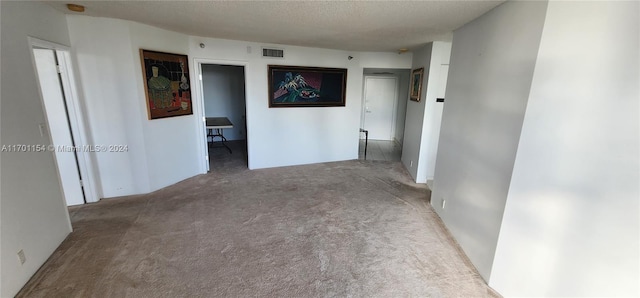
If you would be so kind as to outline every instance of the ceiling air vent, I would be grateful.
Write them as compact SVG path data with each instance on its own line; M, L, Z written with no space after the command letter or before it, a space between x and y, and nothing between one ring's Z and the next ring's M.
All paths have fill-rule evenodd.
M262 48L262 55L263 57L278 58L284 58L284 51L281 49Z

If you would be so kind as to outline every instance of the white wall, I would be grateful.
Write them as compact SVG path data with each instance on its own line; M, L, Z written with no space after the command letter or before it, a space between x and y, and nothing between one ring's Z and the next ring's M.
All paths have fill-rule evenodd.
M147 163L150 191L156 190L201 173L201 161L205 155L194 155L194 149L198 147L200 136L195 128L195 123L200 123L195 115L149 120L145 100L138 100L145 98L144 85L139 50L143 49L182 54L189 54L189 39L186 35L132 22L128 22L130 28L131 54L134 58L133 71L129 79L137 83L136 89L131 91L133 95L138 94L133 99L138 105L138 115L131 116L142 124L142 133L144 137L145 147L144 152ZM195 72L192 61L189 66L190 70L190 85L194 86Z
M438 97L442 97L445 89L448 75L447 68L442 66L449 64L452 46L451 42L433 42L432 54L429 73L426 84L425 107L424 125L421 149L421 155L418 163L419 169L417 179L420 183L425 183L432 180L434 176L437 148L439 140L440 130L444 103L435 101Z
M444 106L444 102L437 102L438 97L444 99L446 94L446 87L448 76L448 71L449 67L448 60L450 58L451 48L451 43L447 43L445 52L447 55L447 60L446 65L444 61L439 65L434 65L434 67L439 67L437 87L436 85L434 91L436 97L436 101L432 101L433 106L431 108L431 117L426 120L431 120L432 133L427 145L427 162L426 166L427 184L431 190L433 187L433 181L435 173L435 167L437 155L442 117Z
M73 53L78 65L92 139L95 144L129 144L129 152L95 154L103 198L150 192L205 171L203 164L205 154L200 128L198 98L194 98L194 115L152 120L148 121L139 53L139 48L190 55L191 86L195 88L195 58L242 64L246 65L247 128L249 151L249 165L250 169L353 159L357 159L362 76L363 67L391 66L395 68L408 68L412 56L387 53L364 53L366 62L361 62L359 53L322 49L275 45L285 50L285 59L261 58L260 49L264 44L189 36L129 21L85 16L69 15L68 21ZM275 64L348 68L346 107L300 108L268 108L267 93L267 64ZM347 59L348 55L355 56L351 61ZM205 49L198 45L205 42Z
M451 60L435 172L434 184L431 201L434 208L462 248L485 280L489 279L503 212L530 87L546 9L546 2L506 2L454 32ZM446 209L441 209L441 203L446 198Z
M227 117L233 123L234 127L230 129L224 129L223 133L227 140L243 140L246 138L245 127L245 83L244 68L240 66L205 64L202 68L205 113L206 117Z
M395 53L377 52L363 52L359 53L353 53L350 55L355 56L359 63L359 64L365 68L382 68L386 69L403 68L410 68L413 55L414 54L410 52L406 52L402 54Z
M398 77L399 83L398 96L398 100L396 114L395 135L394 137L397 142L402 145L404 140L404 135L406 115L406 109L409 96L409 92L410 76L411 70L406 70L399 72Z
M490 281L491 286L505 296L639 296L639 188L640 174L639 155L639 81L639 2L553 2L549 5L508 196Z
M348 52L294 47L284 47L286 58L282 60L263 59L255 55L250 58L251 69L247 71L248 88L247 86L247 119L249 142L249 165L250 169L355 159L358 155L359 121L361 102L362 69L356 60L347 60ZM348 68L345 107L299 108L268 108L267 64L276 64Z
M144 49L183 54L188 54L188 36L132 22L112 19L70 15L68 21L72 45L83 87L87 116L94 144L98 145L121 144L128 145L129 151L113 153L107 152L95 153L96 157L103 197L113 197L151 192L202 172L196 151L199 136L195 128L197 121L194 115L148 120L139 50ZM194 72L191 68L191 77L193 85Z
M334 50L265 44L198 37L191 37L189 45L191 49L190 53L195 58L216 59L222 61L233 61L245 63L247 112L247 127L249 168L253 169L353 159L357 159L361 108L363 68L368 67L372 68L379 67L406 68L410 67L411 55L401 55L386 53L357 53ZM267 64L347 68L346 107L300 108L268 108ZM259 53L262 46L274 46L285 50L285 59L262 58ZM206 44L204 49L199 47L200 42ZM366 59L361 60L360 55L365 55ZM353 60L348 60L347 56L353 56ZM251 47L250 54L246 47Z
M427 89L428 79L431 61L433 43L430 43L419 49L413 52L412 69L424 68L424 71L421 94L420 95L421 101L419 102L408 100L406 107L406 115L404 137L401 160L413 178L418 182L418 163L421 151L425 114L425 97ZM425 183L426 181L420 182Z
M435 166L435 155L439 134L443 103L437 103L436 99L440 94L441 85L446 81L447 74L443 72L441 65L450 63L451 43L438 41L428 44L414 53L413 58L413 69L424 68L424 72L420 102L408 101L406 108L406 117L402 157L403 163L417 183L425 183L432 178Z
M71 228L52 152L20 153L2 152L0 156L2 177L0 192L1 262L0 297L13 297L26 282L46 260L72 229ZM22 3L1 1L1 7L1 78L1 145L25 144L30 145L41 144L45 145L51 142L48 134L41 138L38 125L46 122L28 42L27 36L33 37L69 46L69 39L65 16L46 5L35 3ZM17 253L21 248L24 252L27 260L23 265L19 264Z
M138 97L137 78L134 74L134 65L140 65L140 59L133 55L128 23L118 20L70 15L67 18L72 47L72 53L77 70L76 74L80 79L85 115L93 144L98 145L122 144L128 145L129 151L116 153L102 152L94 154L101 192L100 198L146 193L150 191L150 185L145 151L146 147L141 122L147 119L143 100Z

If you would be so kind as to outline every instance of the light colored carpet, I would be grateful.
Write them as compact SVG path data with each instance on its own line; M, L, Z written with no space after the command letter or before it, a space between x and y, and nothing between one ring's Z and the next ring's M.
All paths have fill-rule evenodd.
M350 161L250 171L242 168L242 164L229 161L210 173L192 178L148 195L111 199L71 209L74 231L21 291L18 297L461 297L496 296L467 261L428 204L429 191L425 186L414 184L400 163L379 161Z

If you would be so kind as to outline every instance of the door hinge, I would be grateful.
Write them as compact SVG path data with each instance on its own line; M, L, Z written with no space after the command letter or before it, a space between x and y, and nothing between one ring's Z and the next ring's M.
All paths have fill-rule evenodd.
M199 74L199 80L202 81L202 74Z
M56 65L56 69L57 73L61 74L62 73L62 69L60 65Z
M208 163L209 159L209 156L205 156L205 159Z
M80 186L83 187L84 187L84 185L83 180L79 180Z

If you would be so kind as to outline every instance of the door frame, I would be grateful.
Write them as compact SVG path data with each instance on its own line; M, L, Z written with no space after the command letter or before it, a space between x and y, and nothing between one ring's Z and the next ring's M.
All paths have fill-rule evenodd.
M208 149L206 125L206 118L204 104L204 90L202 72L202 66L208 64L221 65L240 66L244 68L245 100L245 120L247 124L245 133L247 149L247 158L248 168L251 169L251 145L249 124L250 122L250 108L247 102L250 86L247 79L249 73L249 65L248 61L234 60L226 60L202 58L193 58L193 68L195 72L196 86L193 98L194 115L196 116L196 125L198 140L198 156L203 156L201 164L201 173L206 173L210 171Z
M391 141L395 141L397 114L399 95L399 89L400 77L396 75L374 75L368 74L363 76L363 84L362 99L361 122L361 126L363 129L365 124L366 110L366 95L367 79L373 78L394 79L395 81L394 99L393 103L392 114ZM360 138L363 136L360 134Z
M34 74L38 74L33 49L49 49L54 51L58 59L62 89L67 107L67 117L69 118L70 132L74 140L75 145L80 148L90 145L88 141L88 128L83 119L85 119L81 105L77 82L75 78L73 66L69 47L59 44L31 37L28 37L29 48ZM98 202L100 199L97 188L94 163L91 154L88 150L78 150L76 153L78 166L86 203ZM44 99L41 93L40 83L36 76L36 82L48 127L49 120L44 105Z

